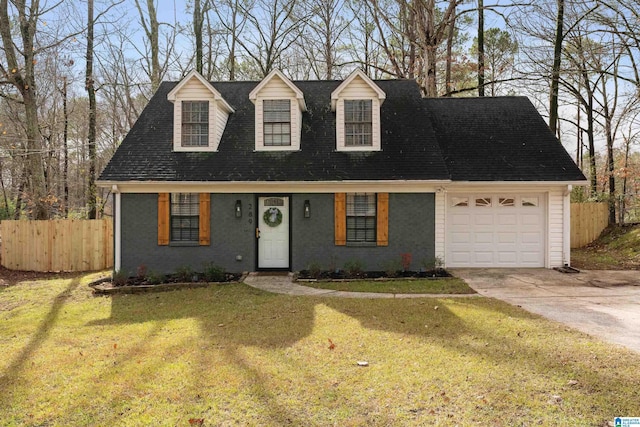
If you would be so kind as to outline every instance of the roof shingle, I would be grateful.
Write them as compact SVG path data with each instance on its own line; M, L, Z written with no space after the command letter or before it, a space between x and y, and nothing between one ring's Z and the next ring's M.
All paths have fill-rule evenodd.
M166 96L177 83L164 81L99 177L101 181L324 181L361 180L502 180L506 181L547 180L583 180L583 176L527 98L422 99L417 84L410 80L375 81L387 96L381 108L381 151L362 153L336 151L335 113L331 111L330 95L341 81L295 81L295 85L304 93L307 109L303 115L301 150L290 152L255 152L254 137L254 106L248 95L259 82L221 82L212 84L236 111L229 118L217 152L173 152L172 147L173 105Z

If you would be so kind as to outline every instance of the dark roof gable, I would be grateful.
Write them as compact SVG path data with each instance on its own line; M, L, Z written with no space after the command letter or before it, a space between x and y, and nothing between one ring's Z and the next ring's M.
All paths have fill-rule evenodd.
M562 145L553 134L530 101L525 97L504 97L486 98L457 98L427 99L423 101L433 124L446 165L453 181L576 181L585 179Z
M303 116L300 151L284 152L255 152L255 108L248 95L259 82L221 82L213 84L235 111L229 118L217 152L176 152L172 151L173 105L166 96L177 83L164 81L99 177L101 181L329 181L356 180L506 180L583 180L583 176L526 98L423 99L415 82L407 80L375 81L387 96L381 108L381 151L365 153L336 152L336 115L331 110L330 93L342 82L338 81L294 81L295 85L304 93L307 109Z

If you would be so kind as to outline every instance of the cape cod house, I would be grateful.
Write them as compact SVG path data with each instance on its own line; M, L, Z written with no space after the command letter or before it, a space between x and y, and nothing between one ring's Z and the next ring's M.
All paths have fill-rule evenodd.
M206 262L237 272L265 269L302 270L312 263L325 268L340 268L348 261L358 261L368 270L378 270L405 254L411 254L412 270L439 259L446 267L552 267L570 264L569 194L573 185L585 185L585 178L526 97L423 99L414 80L374 81L358 70L343 81L291 81L276 69L260 82L209 82L193 71L179 82L163 82L102 173L97 183L112 190L115 208L115 269L133 273L140 264L158 272L170 272L187 265L197 270Z

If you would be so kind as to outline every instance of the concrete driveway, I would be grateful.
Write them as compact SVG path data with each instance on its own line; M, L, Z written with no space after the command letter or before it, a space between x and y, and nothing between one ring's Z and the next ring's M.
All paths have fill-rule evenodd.
M565 324L586 333L640 352L640 271L582 271L576 274L568 274L546 269L453 269L453 274L463 279L481 295L495 298L523 308L528 311Z

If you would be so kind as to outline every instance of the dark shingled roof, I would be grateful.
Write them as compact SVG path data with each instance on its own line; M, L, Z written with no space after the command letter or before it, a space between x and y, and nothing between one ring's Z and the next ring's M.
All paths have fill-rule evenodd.
M293 152L256 152L254 142L254 106L248 95L259 82L219 82L212 84L235 110L230 116L217 152L172 152L173 104L167 100L167 95L178 82L163 82L100 176L101 181L288 181L395 180L553 180L583 180L583 176L526 98L444 99L422 99L417 84L410 80L375 81L387 95L381 109L382 151L365 153L336 152L335 113L331 111L330 95L341 81L299 81L293 82L304 94L308 112L303 113L301 150Z
M457 181L574 181L585 180L584 176L546 124L531 102L525 97L504 97L486 98L462 98L428 99L423 100L426 107L452 180Z

